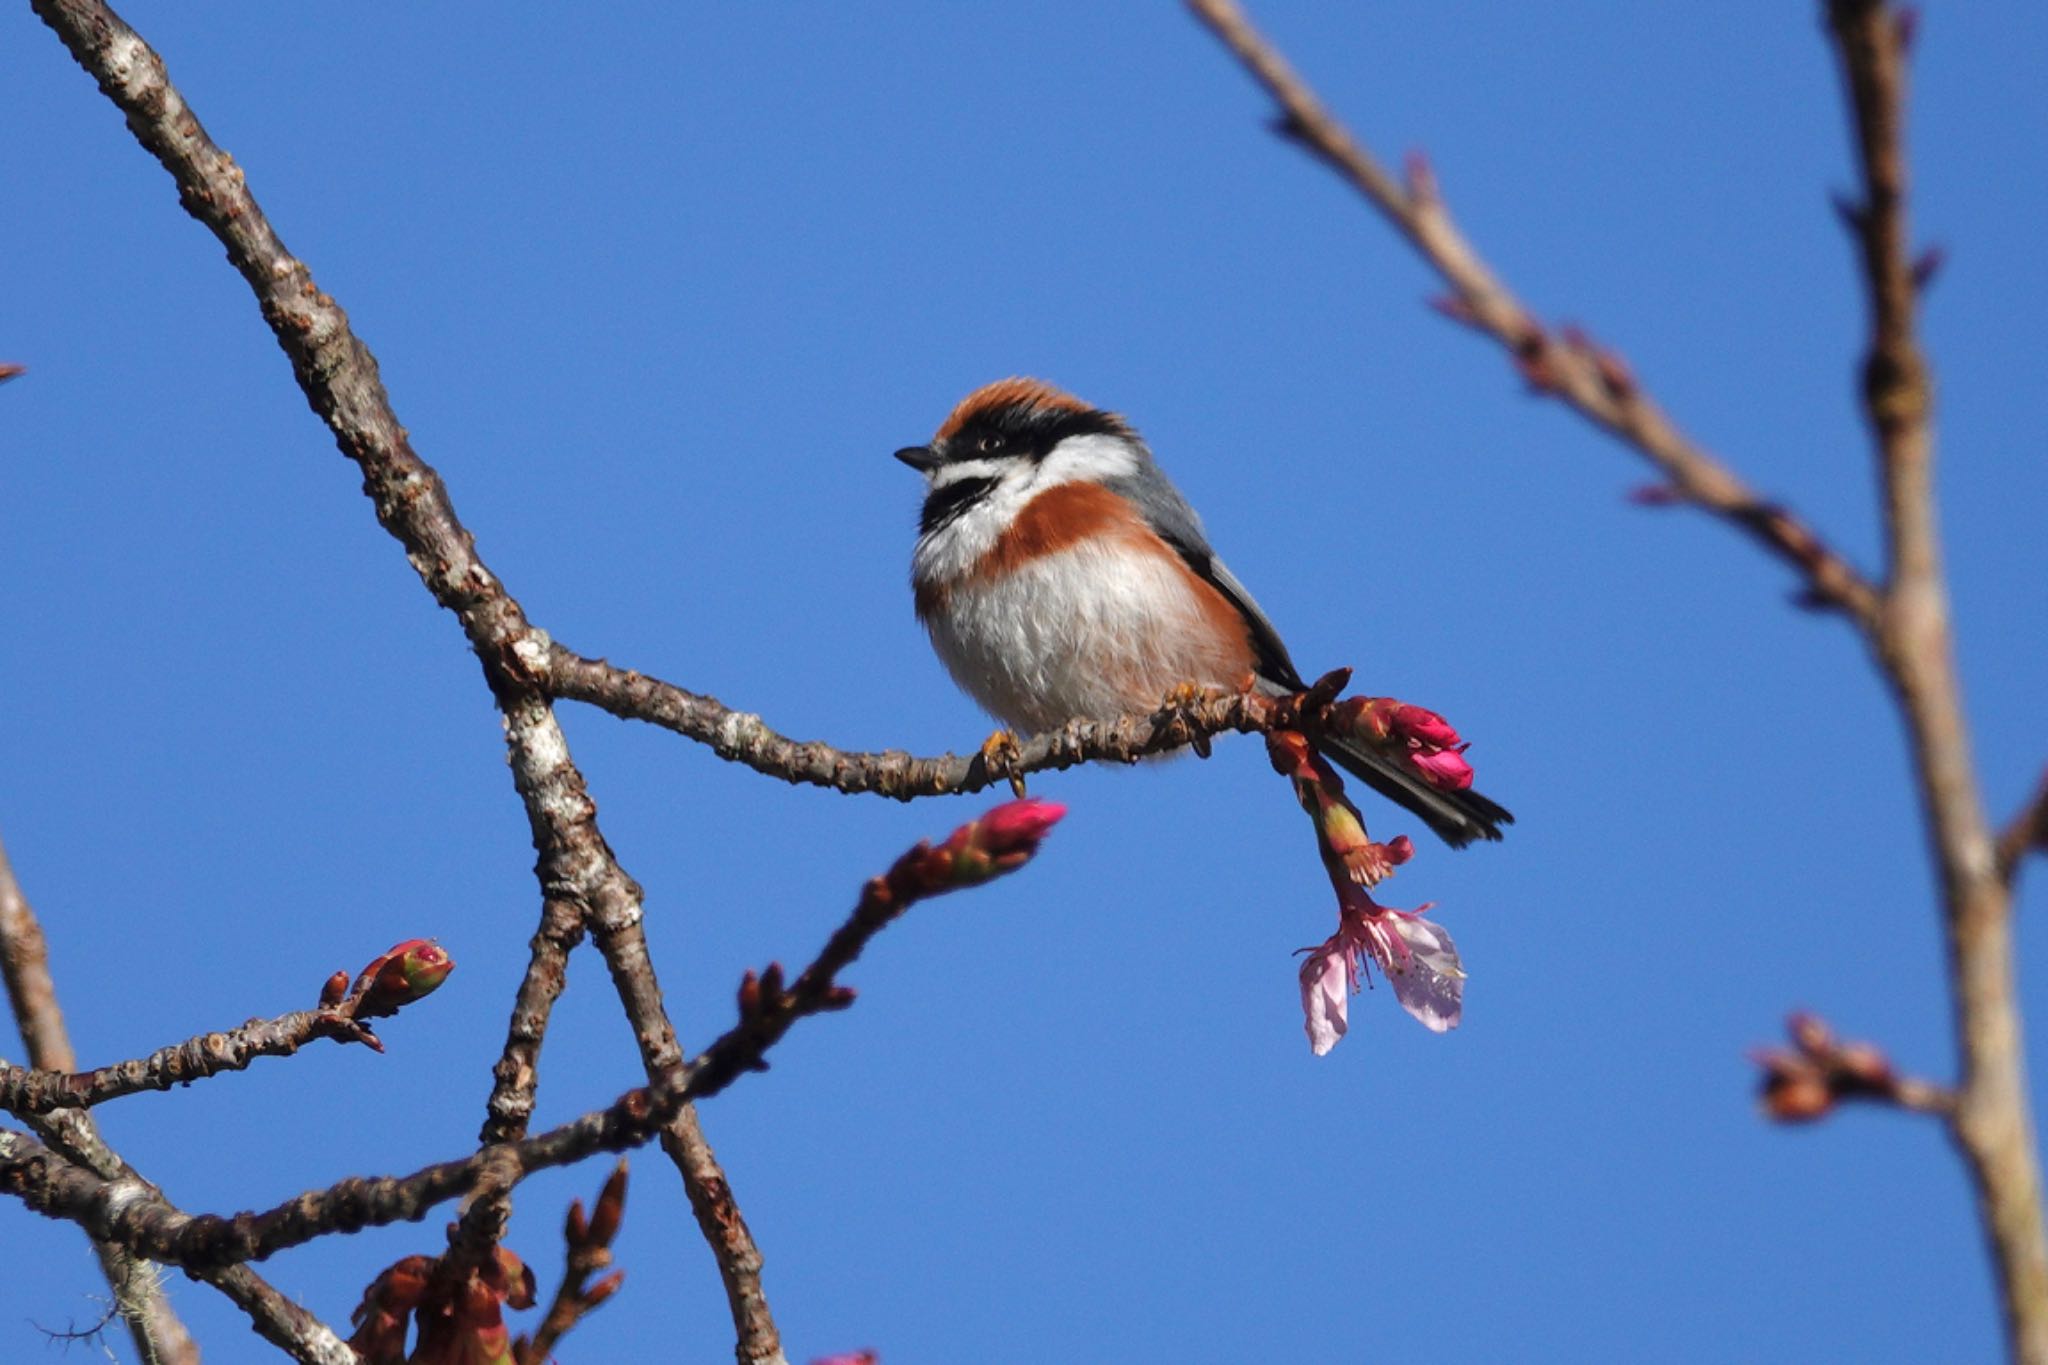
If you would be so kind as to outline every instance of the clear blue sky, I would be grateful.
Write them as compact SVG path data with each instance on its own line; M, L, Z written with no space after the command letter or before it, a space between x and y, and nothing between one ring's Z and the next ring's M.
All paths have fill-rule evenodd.
M1306 826L1255 743L1224 741L1213 760L1040 779L1074 813L1027 875L920 910L857 965L858 1008L809 1025L703 1117L768 1258L767 1287L794 1358L871 1344L889 1365L1119 1360L1920 1361L1994 1356L1992 1300L1964 1179L1933 1125L1873 1112L1786 1134L1755 1118L1744 1052L1803 1004L1935 1077L1952 1066L1928 876L1894 720L1846 628L1788 607L1789 578L1716 524L1625 505L1640 469L1564 412L1527 397L1496 352L1422 308L1431 280L1331 177L1265 132L1265 101L1175 5L754 6L138 8L132 14L295 250L346 308L491 566L555 636L847 747L972 748L989 728L928 654L904 582L919 489L888 452L924 437L967 388L1010 372L1040 374L1133 417L1310 671L1351 663L1365 688L1436 706L1464 728L1485 787L1521 817L1508 843L1455 855L1426 842L1386 898L1436 902L1471 971L1463 1028L1430 1036L1383 991L1354 1003L1352 1036L1322 1061L1304 1043L1290 956L1334 919ZM100 1113L113 1142L189 1210L261 1207L348 1173L406 1171L471 1143L538 907L531 852L478 666L381 529L221 252L54 39L19 5L0 19L9 298L0 354L33 370L0 394L0 832L47 927L72 1031L92 1064L310 1003L322 978L410 935L438 935L461 964L442 994L388 1026L389 1056L332 1047ZM1875 546L1871 476L1851 383L1863 312L1827 192L1849 182L1844 120L1814 5L1262 5L1259 15L1359 133L1387 154L1427 147L1460 221L1533 306L1611 340L1691 430L1868 562ZM2008 0L1925 15L1912 128L1918 229L1950 252L1926 321L1941 388L1942 488L1971 710L1993 809L2010 811L2047 757L2044 557L2048 13ZM873 870L987 802L895 803L782 787L664 733L567 706L566 726L624 866L648 888L648 931L685 1041L723 1029L744 966L806 960ZM722 1296L667 1163L643 1154L619 1250L626 1291L567 1342L564 1359L731 1359ZM33 1326L92 1318L97 1272L76 1231L0 1207L0 1359L43 1358ZM610 1101L639 1071L602 966L583 952L544 1055L540 1123ZM285 1255L264 1272L337 1325L377 1268L440 1243L440 1215ZM602 1180L597 1164L522 1187L513 1242L553 1282L562 1205ZM211 1290L171 1282L215 1361L263 1350ZM1413 824L1368 804L1382 838Z

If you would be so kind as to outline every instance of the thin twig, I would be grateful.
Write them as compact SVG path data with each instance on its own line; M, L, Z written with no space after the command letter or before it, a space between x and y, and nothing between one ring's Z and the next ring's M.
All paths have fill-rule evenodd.
M0 1108L23 1117L62 1108L82 1109L145 1091L163 1091L220 1073L244 1070L258 1058L290 1056L315 1039L331 1038L339 1042L361 1041L358 1028L326 1010L298 1011L269 1020L253 1019L229 1031L203 1034L139 1058L88 1071L71 1073L0 1065Z
M251 288L313 409L330 427L343 454L357 463L381 525L402 544L411 563L437 602L457 615L503 714L511 766L532 829L544 899L575 903L605 959L654 1085L672 1084L683 1058L645 947L640 889L617 863L596 825L595 811L546 696L535 685L532 668L546 648L517 603L480 559L438 475L415 454L382 385L375 359L349 326L345 313L283 245L250 192L242 170L211 140L148 44L101 0L34 0L34 8L123 113L136 139L172 174L187 210L214 234ZM778 1365L784 1357L759 1287L758 1252L746 1237L746 1264L727 1266L734 1240L731 1227L704 1225L727 1282L745 1287L730 1303L744 1359ZM505 1078L495 1087L489 1124L501 1132L522 1125L513 1119L534 1060L523 1041L508 1037ZM690 1161L676 1161L687 1186L716 1163L698 1133ZM498 1206L484 1231L503 1220ZM534 1003L523 987L522 1008Z
M1822 1019L1808 1012L1793 1013L1787 1024L1790 1047L1760 1049L1752 1056L1760 1068L1760 1103L1766 1116L1783 1123L1806 1123L1825 1117L1841 1102L1879 1103L1906 1111L1948 1119L1955 1113L1956 1094L1946 1086L1897 1072L1881 1048L1867 1042L1842 1040Z
M2025 805L2018 811L1999 836L1997 843L1997 859L1999 875L2009 886L2015 881L2020 867L2029 851L2048 851L2048 773L2044 775L2038 787Z
M64 1108L83 1109L117 1098L151 1090L162 1091L221 1073L247 1069L257 1058L290 1056L315 1039L364 1044L381 1053L383 1046L368 1021L397 1011L408 989L403 982L384 983L376 970L401 952L395 949L373 961L344 993L349 978L341 972L332 977L319 1008L293 1012L270 1020L252 1019L230 1031L203 1034L136 1059L84 1072L23 1068L0 1063L0 1108L23 1118ZM411 941L429 952L442 977L453 965L439 949L419 941Z
M604 1185L588 1217L580 1200L573 1201L565 1221L566 1264L561 1280L547 1310L531 1338L522 1338L513 1342L513 1356L517 1365L547 1365L559 1340L618 1290L624 1273L613 1269L610 1246L623 1216L628 1166L622 1158ZM592 1283L592 1277L608 1272Z
M1501 282L1456 226L1425 163L1416 158L1404 186L1323 105L1280 54L1258 33L1235 0L1187 0L1191 10L1224 43L1281 108L1281 130L1349 182L1403 235L1453 292L1439 310L1497 340L1535 391L1557 397L1601 429L1625 442L1661 471L1672 498L1711 512L1741 530L1802 577L1808 603L1834 609L1868 628L1879 609L1875 590L1851 564L1787 509L1761 497L1720 460L1679 430L1619 358L1576 332L1554 335Z
M39 923L16 878L4 846L0 844L0 972L31 1067L66 1072L77 1064L57 998L48 963L48 946ZM167 1365L197 1365L201 1353L161 1288L156 1270L119 1244L94 1238L94 1252L141 1360ZM39 1134L62 1149L99 1160L112 1171L118 1159L104 1145L88 1115L68 1113L36 1126Z

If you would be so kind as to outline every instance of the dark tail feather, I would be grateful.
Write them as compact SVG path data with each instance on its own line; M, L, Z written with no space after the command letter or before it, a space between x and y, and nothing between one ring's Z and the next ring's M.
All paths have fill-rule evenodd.
M1437 835L1455 849L1479 839L1498 841L1503 837L1499 826L1514 822L1508 810L1474 791L1446 791L1433 787L1389 755L1365 746L1326 737L1317 743L1322 752L1341 767L1385 797L1422 818Z

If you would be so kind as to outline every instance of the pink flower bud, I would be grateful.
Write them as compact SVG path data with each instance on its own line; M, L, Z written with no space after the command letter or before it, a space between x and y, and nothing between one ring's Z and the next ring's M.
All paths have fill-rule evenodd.
M1006 802L984 815L977 823L980 829L979 843L990 855L999 859L1017 856L1028 858L1033 855L1047 834L1068 812L1063 804L1031 798Z
M1470 788L1474 775L1472 767L1457 750L1447 749L1433 751L1418 749L1408 753L1408 761L1429 784L1441 790L1460 791Z
M942 844L917 855L921 879L928 883L927 894L977 885L1021 867L1033 857L1050 829L1067 813L1064 805L1031 798L1003 803L975 821L957 828Z

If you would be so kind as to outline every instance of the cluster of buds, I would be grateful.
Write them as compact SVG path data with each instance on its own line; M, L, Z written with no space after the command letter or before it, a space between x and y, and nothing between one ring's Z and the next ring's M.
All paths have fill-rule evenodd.
M1761 1108L1767 1117L1782 1123L1812 1122L1828 1115L1839 1102L1847 1100L1877 1100L1917 1109L1941 1109L1948 1098L1938 1088L1897 1075L1883 1051L1871 1043L1840 1040L1823 1020L1804 1012L1791 1014L1786 1025L1792 1047L1758 1049L1751 1055L1762 1071L1759 1091Z
M367 1021L389 1016L438 989L456 966L449 954L431 940L413 939L401 942L371 961L351 983L347 972L337 971L325 981L319 1000L323 1023L331 1036L361 1042L381 1052L384 1048Z
M502 1308L529 1309L535 1302L533 1273L513 1252L496 1246L487 1260L409 1255L385 1270L372 1283L351 1318L357 1329L349 1343L367 1365L513 1365L515 1357ZM406 1353L407 1318L417 1322L418 1340L410 1355Z
M1398 753L1423 781L1442 791L1462 791L1471 787L1474 771L1463 755L1469 745L1445 719L1433 711L1389 698L1361 697L1340 702L1329 709L1325 723L1329 730Z
M1434 1032L1455 1028L1461 1015L1464 974L1452 939L1441 926L1421 917L1428 903L1411 912L1378 905L1365 890L1412 856L1412 842L1404 835L1384 845L1371 841L1337 774L1300 734L1282 731L1268 735L1268 754L1276 770L1291 780L1299 803L1313 822L1323 863L1338 899L1339 929L1321 945L1300 950L1307 957L1298 973L1306 1032L1315 1056L1327 1054L1348 1030L1348 999L1370 982L1373 964L1386 977L1403 1009Z
M551 1346L575 1323L613 1296L622 1284L625 1272L615 1269L592 1282L590 1277L608 1269L612 1264L611 1245L622 1223L628 1171L627 1161L621 1159L613 1169L587 1216L580 1198L572 1201L565 1220L564 1235L567 1251L566 1275L534 1339L522 1337L513 1345L513 1359L538 1365L551 1358Z
M900 860L889 876L898 899L902 902L975 886L1014 871L1030 861L1054 825L1067 814L1065 805L1033 798L1008 801L956 830L937 846L921 845Z

